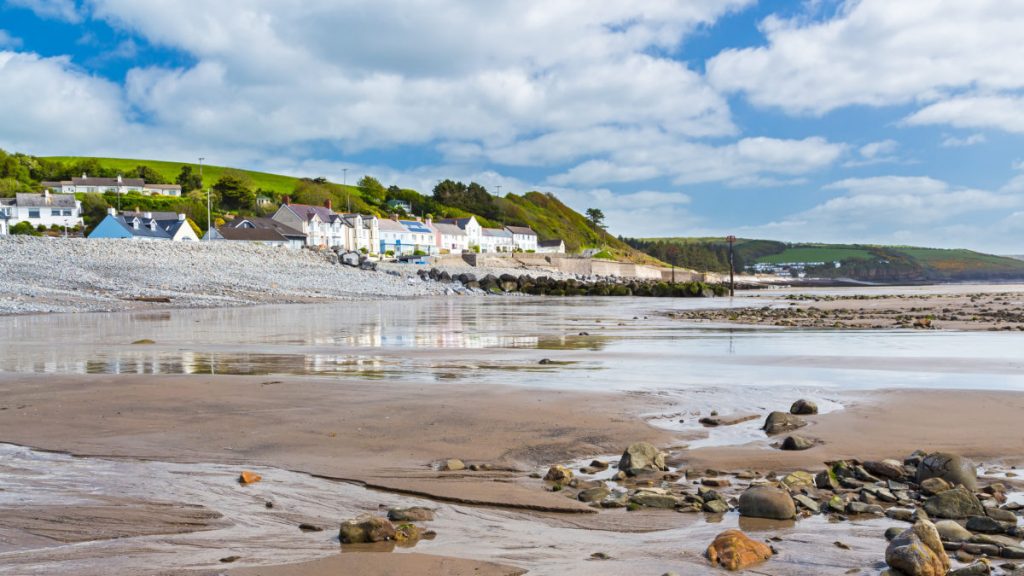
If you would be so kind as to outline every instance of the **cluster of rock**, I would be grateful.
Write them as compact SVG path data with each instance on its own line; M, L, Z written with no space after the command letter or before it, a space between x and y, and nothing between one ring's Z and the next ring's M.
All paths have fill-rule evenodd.
M455 274L436 268L428 270L419 270L417 273L421 280L445 283L459 283L466 288L497 294L514 292L536 295L563 296L640 296L663 297L704 297L721 296L727 294L727 287L719 285L711 285L700 282L677 283L673 284L661 281L609 278L587 280L541 276L503 274L499 275L489 274L481 276L467 272Z
M413 545L422 538L430 539L436 535L433 531L424 530L412 522L432 522L434 518L433 511L427 508L419 507L393 508L388 511L387 517L374 516L367 514L342 522L339 529L339 539L342 544L365 544L392 541L409 545Z
M368 255L353 251L346 251L340 248L335 247L327 253L327 257L328 261L334 264L340 264L363 270L377 272L377 262L371 259Z

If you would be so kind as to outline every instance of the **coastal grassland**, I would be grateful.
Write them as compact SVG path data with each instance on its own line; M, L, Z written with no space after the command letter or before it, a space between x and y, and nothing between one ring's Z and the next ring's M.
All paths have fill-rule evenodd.
M833 245L822 244L818 245L801 245L790 247L780 253L763 256L757 259L757 263L768 263L773 264L799 262L840 262L855 258L864 259L869 259L877 257L868 249L856 246Z

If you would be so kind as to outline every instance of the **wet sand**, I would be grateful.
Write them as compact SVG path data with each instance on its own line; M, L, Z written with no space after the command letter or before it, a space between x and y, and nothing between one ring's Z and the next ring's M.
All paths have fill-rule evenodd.
M804 452L780 452L765 445L684 450L687 438L651 427L639 414L658 409L656 395L537 391L495 386L394 386L380 382L338 384L320 378L292 378L273 381L249 377L99 376L48 376L0 374L0 436L4 441L79 454L180 462L214 462L244 468L263 465L354 481L400 493L422 495L440 501L474 504L536 512L537 527L553 524L595 530L668 529L687 521L677 514L635 513L622 520L545 489L541 481L528 478L528 473L552 464L619 452L632 441L646 440L671 450L671 462L691 469L762 470L820 469L822 462L845 457L871 458L902 457L915 449L950 450L983 460L1024 454L1024 439L1013 433L1024 410L1024 393L972 391L882 391L845 396L846 409L813 417L801 433L824 440L824 444ZM231 574L312 575L339 573L514 574L518 568L420 555L346 555L282 569L249 569ZM71 541L105 537L114 528L92 509L93 522L68 523L60 539ZM117 522L126 533L175 533L163 520L137 515ZM433 469L437 462L451 456L492 467L487 471L444 472ZM31 519L13 516L5 524L23 524L26 532L37 534Z
M930 293L870 294L843 293L838 291L832 294L809 294L781 295L773 292L746 294L754 298L765 300L765 306L749 306L728 310L702 310L671 313L671 317L679 319L724 322L734 324L813 328L865 329L935 329L969 331L1024 331L1024 292L1017 291L997 292Z

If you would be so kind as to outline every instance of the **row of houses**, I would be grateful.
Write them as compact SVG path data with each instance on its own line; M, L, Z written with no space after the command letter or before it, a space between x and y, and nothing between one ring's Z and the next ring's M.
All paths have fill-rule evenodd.
M294 248L306 246L376 254L427 255L473 251L485 253L538 252L565 253L564 243L559 240L539 243L537 233L528 227L510 226L499 228L482 227L475 217L434 221L430 219L400 219L397 215L385 220L373 215L335 212L330 201L321 206L291 203L287 198L272 217L240 217L208 232L204 239L257 242ZM15 198L0 199L0 235L9 233L10 227L20 222L28 222L33 228L54 226L72 228L83 226L81 204L72 193L54 193L48 188L39 194L17 194ZM141 240L199 241L183 213L130 211L119 213L111 207L106 216L90 234L89 238L123 238Z
M43 188L53 193L67 194L86 193L105 193L110 192L120 194L136 193L147 196L154 195L180 197L183 189L177 184L151 184L140 178L123 178L120 174L115 178L89 177L85 172L81 177L63 181L45 181L41 183Z

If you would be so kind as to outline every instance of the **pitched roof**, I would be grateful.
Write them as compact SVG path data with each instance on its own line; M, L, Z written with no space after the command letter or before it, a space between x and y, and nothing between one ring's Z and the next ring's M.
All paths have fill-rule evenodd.
M556 239L554 240L547 240L539 241L538 244L539 247L557 247L561 246L564 242L560 239Z
M217 229L218 233L226 240L245 241L268 241L287 242L288 238L275 229L267 228L258 228L232 227L225 225Z
M76 208L76 203L74 195L70 194L49 194L48 196L43 194L16 193L15 204L20 207L44 207L49 206L63 208Z
M412 233L431 234L434 232L426 223L414 220L400 220L399 222Z
M537 236L536 232L529 227L515 226L506 226L506 230L507 229L514 234L523 235L528 235Z
M150 189L173 190L180 190L182 185L174 184L145 184L144 188Z
M495 237L512 238L512 233L506 230L493 228L482 228L483 236Z
M112 218L133 236L162 239L170 239L174 236L158 221L134 217L126 217L124 215L108 216L108 218ZM155 229L151 229L149 225L150 221L155 221L156 225ZM134 222L137 218L140 221L138 229L134 228ZM174 225L180 222L175 218ZM171 223L164 220L168 225Z
M122 178L120 182L115 178L86 177L82 178L71 178L71 183L77 186L136 186L140 187L144 185L146 181L138 178Z
M225 224L221 229L225 228L240 229L258 229L273 230L285 237L305 238L307 236L300 231L293 228L271 218L261 217L239 217Z
M146 219L146 214L149 214L149 218L160 220L178 220L178 213L171 211L153 211L131 210L127 210L120 213L127 218L140 217L138 218Z
M298 204L293 203L284 205L303 220L311 220L315 214L324 222L331 222L333 217L340 216L327 207L321 206Z
M441 234L451 236L463 236L467 235L465 230L464 230L457 225L441 221L443 222L434 223L435 230Z
M442 223L455 225L463 229L465 229L468 224L474 217L470 217L453 219L454 218L443 219L439 221Z
M395 220L385 218L380 220L379 225L380 232L406 232L407 228L401 223Z

